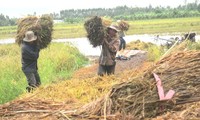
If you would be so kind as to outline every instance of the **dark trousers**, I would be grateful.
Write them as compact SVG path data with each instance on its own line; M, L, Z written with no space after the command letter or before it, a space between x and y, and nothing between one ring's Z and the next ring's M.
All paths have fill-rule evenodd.
M119 51L123 48L124 50L126 47L126 42L123 37L120 37L120 40Z
M28 85L31 87L39 87L41 84L40 77L37 71L35 72L24 72L25 75L27 79Z
M98 75L102 76L106 74L108 75L113 74L114 74L115 70L116 63L113 65L109 66L103 65L99 65L98 71Z

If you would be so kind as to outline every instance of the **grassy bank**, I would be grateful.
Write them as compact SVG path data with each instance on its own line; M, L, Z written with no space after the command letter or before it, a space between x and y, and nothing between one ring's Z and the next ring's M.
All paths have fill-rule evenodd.
M192 17L190 18L181 18L165 19L161 19L143 20L129 21L130 27L129 31L127 31L128 36L129 35L136 34L153 34L170 33L172 34L176 32L184 33L192 31L199 33L200 33L200 17ZM54 29L53 36L54 39L65 38L71 38L84 37L86 36L86 32L83 25L85 23L79 24L73 24L59 23L54 25ZM10 38L14 38L15 36L17 27L15 26L9 26L5 27L0 27L0 39Z
M47 49L41 50L40 55L40 57L38 62L39 72L41 79L43 85L52 83L53 82L60 82L58 81L69 79L74 71L79 68L83 66L87 63L87 59L82 55L79 53L78 49L68 44L56 43L50 45ZM26 79L24 74L22 73L21 68L21 64L20 47L15 44L11 44L13 45L1 45L0 50L0 70L1 68L0 77L0 104L7 102L15 98L24 92L27 85Z

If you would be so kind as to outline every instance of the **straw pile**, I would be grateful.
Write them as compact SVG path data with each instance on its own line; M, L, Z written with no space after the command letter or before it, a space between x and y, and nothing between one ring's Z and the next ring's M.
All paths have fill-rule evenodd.
M106 32L107 24L109 24L109 22L103 22L102 18L97 16L93 16L95 17L92 17L85 21L84 26L85 29L87 33L87 37L91 45L93 45L93 47L96 47L101 45L103 40L106 35Z
M107 96L102 98L99 100L84 106L80 108L77 114L83 117L87 117L91 118L92 116L95 118L100 117L98 118L113 116L111 115L121 114L125 118L130 115L136 119L149 118L154 117L158 115L162 115L165 111L176 110L176 106L179 106L184 104L193 102L200 101L200 52L196 51L189 51L187 52L180 52L169 56L164 58L146 71L145 74L140 77L132 79L130 82L127 82L113 86L112 90L108 94ZM167 101L160 101L159 98L155 80L152 73L156 73L162 81L162 85L165 91L165 94L171 89L176 92L172 99Z
M37 39L39 47L40 47L40 49L46 48L51 41L52 39L53 23L53 22L52 18L48 15L42 15L42 16L38 18L39 17L34 16L30 16L20 19L17 24L18 24L17 33L15 42L19 44L19 46L22 42L26 31L31 30L35 33L36 36L37 34L38 39Z
M65 118L64 115L65 112L69 113L73 113L74 112L73 110L69 110L73 105L69 106L71 105L66 106L65 103L56 102L51 100L45 99L46 100L38 99L33 99L30 98L26 99L21 99L13 101L10 102L3 105L0 105L0 114L1 120L3 119L16 120L22 120L35 119L57 120L57 119L62 117Z
M120 30L124 31L128 31L128 30L130 26L127 21L122 20L118 20L120 21L117 21L118 27L119 25Z

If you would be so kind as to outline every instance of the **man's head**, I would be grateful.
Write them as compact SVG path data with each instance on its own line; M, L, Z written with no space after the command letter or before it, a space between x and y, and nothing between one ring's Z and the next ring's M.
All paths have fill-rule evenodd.
M27 31L25 34L25 39L24 37L23 41L30 42L37 40L37 36L35 35L33 31Z
M116 25L112 25L108 27L108 34L112 37L116 36L117 34L117 32L119 32L118 26Z

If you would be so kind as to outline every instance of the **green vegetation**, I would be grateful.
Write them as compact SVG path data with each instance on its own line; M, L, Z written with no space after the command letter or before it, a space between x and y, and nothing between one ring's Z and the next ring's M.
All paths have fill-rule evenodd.
M53 82L58 82L61 80L65 80L70 78L73 72L86 64L88 60L78 51L78 49L68 44L58 43L53 43L55 44L51 44L48 48L41 50L40 55L40 57L38 62L39 72L41 79L43 85L52 83ZM0 50L0 70L1 68L0 77L0 104L7 102L14 99L15 98L21 94L25 92L25 89L27 85L26 79L21 69L21 58L20 47L15 44L11 44L13 45L1 45Z
M171 33L171 34L176 32L183 33L189 32L191 31L195 31L197 34L200 33L200 17L192 17L190 18L183 18L163 19L159 19L145 20L141 20L129 21L130 27L126 34L128 35L137 34L147 34L166 33ZM53 38L54 39L65 38L69 38L86 37L86 32L83 25L85 23L74 24L62 23L58 23L54 25ZM17 27L15 26L10 26L6 27L0 27L0 39L10 38L14 38L15 36Z
M17 26L2 26L4 27L0 27L0 39L10 38L14 38L16 34L17 30Z
M58 23L60 24L55 24L54 26L53 37L54 39L63 38L75 38L84 37L86 36L86 32L84 28L83 24L74 24L62 23Z
M200 5L197 0L196 0L192 3L190 3L183 5L181 5L175 8L171 8L170 6L164 7L161 6L153 7L150 5L147 7L134 7L120 6L113 8L107 8L79 9L67 9L59 11L59 13L50 13L50 14L54 20L63 20L67 23L82 23L85 19L86 18L91 17L91 15L102 16L107 16L115 20L119 19L123 19L128 21L137 20L156 19L175 18L194 17L200 17ZM5 16L2 14L0 14L0 26L7 26L16 25L17 18L11 18L10 20L9 16ZM37 15L36 11L31 15ZM27 14L30 15L32 14Z
M170 6L166 7L159 6L155 7L153 7L150 5L147 7L142 7L144 8L139 7L135 7L119 6L115 8L111 8L107 9L106 8L86 9L81 9L73 10L75 9L65 10L61 10L60 12L60 16L56 15L54 15L54 18L61 19L68 23L79 23L83 21L86 18L91 16L91 14L94 14L98 16L108 16L115 20L122 19L129 21L136 20L158 19L175 18L194 17L199 17L200 15L200 5L196 0L194 3L190 3L182 6L181 5L175 8L170 8Z
M198 32L197 33L197 35L200 31L200 17L195 17L191 18L181 18L167 19L163 19L145 20L140 20L128 22L130 23L130 30L126 33L129 34L148 34L165 33L172 33L181 32L186 33L192 31Z

